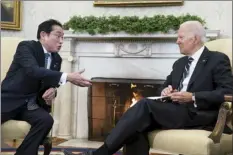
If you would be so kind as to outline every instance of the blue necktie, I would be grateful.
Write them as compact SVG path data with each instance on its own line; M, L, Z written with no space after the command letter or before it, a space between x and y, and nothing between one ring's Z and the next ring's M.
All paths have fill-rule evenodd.
M183 82L185 78L186 78L189 73L190 66L193 60L194 60L191 56L190 58L189 56L187 64L186 63L185 68L181 79L180 82L178 89L179 92L183 87Z
M45 68L48 69L47 67L49 58L50 58L50 54L49 53L45 53Z

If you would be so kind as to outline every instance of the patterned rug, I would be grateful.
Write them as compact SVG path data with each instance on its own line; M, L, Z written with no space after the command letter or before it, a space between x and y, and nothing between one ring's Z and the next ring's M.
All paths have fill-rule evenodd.
M89 150L96 150L92 148L80 148L65 146L57 146L60 144L66 141L68 141L67 140L59 138L53 137L53 148L50 154L51 155L64 155L61 151L62 149L66 149L77 155L83 152L85 152ZM17 147L21 144L21 141L19 140L15 142L11 141L7 141L1 142L1 147L0 155L14 155ZM43 150L44 152L43 146L41 146L38 152L38 155L43 155ZM156 153L150 153L150 155L170 155L172 154ZM118 151L115 155L122 155L122 152Z
M68 141L67 140L59 138L53 137L52 141L53 147L51 152L50 155L65 155L62 152L63 149L66 149L71 152L75 154L79 154L83 152L89 151L89 150L93 151L96 149L92 148L80 148L65 146L57 146L60 144L66 141ZM1 151L0 155L14 155L16 151L16 148L21 144L22 140L18 140L15 142L11 140L9 141L2 141L1 144L1 148L2 146L0 153ZM38 153L39 155L43 155L43 153L44 149L42 145L39 149ZM122 155L122 153L120 152L118 152L114 155Z
M89 150L93 150L92 151L96 149L90 148L72 148L68 147L70 148L64 147L54 147L51 152L50 155L64 155L61 151L63 150L61 149L65 149L64 148L73 153L78 155L79 154L83 152L85 152ZM1 148L1 155L14 155L16 149L14 148ZM43 155L43 148L40 148L39 151L39 155ZM115 153L117 154L113 154L116 155L122 155L122 153L120 152Z

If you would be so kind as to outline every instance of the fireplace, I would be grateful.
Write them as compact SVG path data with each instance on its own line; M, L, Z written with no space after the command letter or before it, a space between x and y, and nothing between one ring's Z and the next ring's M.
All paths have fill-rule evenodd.
M92 88L81 87L77 87L68 83L58 89L58 95L55 99L53 117L54 118L53 135L61 138L70 139L70 138L95 139L105 137L112 128L122 114L123 109L127 108L126 97L132 96L131 82L133 89L135 84L139 87L143 88L143 95L148 95L146 89L150 90L150 85L155 85L155 88L162 83L160 80L132 80L135 79L166 79L166 76L171 72L173 63L182 56L176 43L177 34L154 34L132 35L121 33L117 34L93 35L73 33L69 31L65 31L63 47L59 53L61 55L63 62L61 67L61 71L66 72L71 72L85 69L83 76L89 79L93 77L106 77L109 79L99 78L94 78L95 82ZM209 31L206 38L215 39L220 35L219 31ZM117 106L115 109L115 116L113 121L113 104L116 99ZM152 96L159 92L153 90ZM116 94L112 93L114 88L116 88ZM135 96L140 98L142 96Z
M92 80L93 82L92 87L89 88L88 93L88 110L89 136L89 140L103 141L111 130L116 124L120 118L124 113L126 111L138 101L142 98L150 96L155 96L160 95L160 91L164 80L135 79L105 78L93 78Z

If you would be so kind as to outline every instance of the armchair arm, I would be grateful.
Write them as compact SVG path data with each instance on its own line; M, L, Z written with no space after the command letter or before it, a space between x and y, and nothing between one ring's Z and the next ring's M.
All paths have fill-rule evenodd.
M231 95L225 95L224 98L226 102L233 102L233 96Z
M232 96L228 95L224 96L226 102L223 103L220 108L217 121L215 127L213 131L209 136L209 138L213 140L214 143L220 143L220 141L226 122L228 116L228 119L232 118L232 116L229 117L229 115L232 115L232 110L231 112L232 104Z

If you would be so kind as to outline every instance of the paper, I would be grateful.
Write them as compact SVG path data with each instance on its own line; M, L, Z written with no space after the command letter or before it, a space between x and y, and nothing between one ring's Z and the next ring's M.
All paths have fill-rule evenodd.
M151 97L147 97L147 99L157 100L160 99L167 98L167 96L153 96Z

